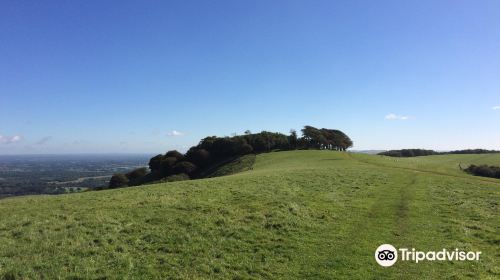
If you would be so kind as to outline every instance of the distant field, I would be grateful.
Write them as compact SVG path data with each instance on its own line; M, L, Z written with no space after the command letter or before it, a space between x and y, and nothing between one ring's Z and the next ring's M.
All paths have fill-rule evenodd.
M37 196L0 199L0 279L66 278L75 279L380 279L500 279L500 180L471 176L459 170L458 165L487 163L500 166L500 155L451 155L408 158L397 158L326 151L292 151L258 155L250 170L229 176L198 180L167 183L122 189L54 196ZM381 268L374 260L374 250L382 243L428 251L442 248L482 251L480 262L398 262L391 268Z
M358 160L363 162L388 167L408 169L412 169L446 175L465 177L470 177L470 175L460 170L460 167L465 168L472 164L480 165L484 164L489 165L500 165L500 154L464 154L444 155L422 156L418 157L400 158L382 156L374 155L374 156L358 154L353 154L353 157ZM476 179L497 182L500 180L490 178L480 177L476 177Z
M85 154L79 155L0 155L0 198L4 197L37 194L57 194L86 189L100 187L108 185L109 180L114 173L122 172L127 172L139 167L147 166L150 155L127 154L103 154L99 155Z

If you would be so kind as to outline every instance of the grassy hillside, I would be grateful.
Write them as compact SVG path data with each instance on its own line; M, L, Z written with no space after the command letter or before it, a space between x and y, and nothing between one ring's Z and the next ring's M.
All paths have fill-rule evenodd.
M207 178L225 176L230 175L241 172L251 170L255 162L256 156L255 154L251 154L239 157L232 160L224 162L223 164L213 166L201 174L202 178Z
M15 279L19 278L128 279L158 278L169 279L336 279L399 278L414 279L447 278L454 279L471 278L498 279L500 275L500 217L499 212L500 180L475 177L458 171L458 163L486 163L500 165L500 155L454 155L401 159L325 151L294 151L258 155L252 169L235 175L200 180L176 182L130 188L56 196L24 197L0 200L0 278ZM374 260L374 251L381 243L390 243L398 247L413 247L423 250L457 249L483 251L480 262L425 262L419 263L399 262L389 268L381 268Z

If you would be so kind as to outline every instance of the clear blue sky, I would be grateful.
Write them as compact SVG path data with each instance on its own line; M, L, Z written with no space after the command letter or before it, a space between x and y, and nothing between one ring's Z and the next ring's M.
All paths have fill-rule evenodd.
M356 149L426 148L438 149L481 148L500 149L500 78L500 1L433 1L188 1L21 1L7 0L0 3L0 154L25 153L75 153L130 152L159 153L171 149L184 150L206 135L228 135L249 129L254 132L265 130L287 132L292 128L299 130L303 125L341 129L354 139Z

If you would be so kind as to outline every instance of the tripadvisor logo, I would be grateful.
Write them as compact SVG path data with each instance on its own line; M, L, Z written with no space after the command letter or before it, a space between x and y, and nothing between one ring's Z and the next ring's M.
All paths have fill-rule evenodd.
M410 249L406 248L401 248L397 249L393 246L389 244L382 244L375 251L375 259L378 264L384 267L389 267L395 264L398 259L398 254L401 261L409 261L417 263L421 261L478 261L482 252L467 251L460 251L459 249L451 250L443 249L439 251L427 251L429 252L418 251L414 248Z
M387 267L394 265L396 262L398 258L397 251L395 247L389 244L383 244L378 247L375 252L375 258L378 264L382 266Z

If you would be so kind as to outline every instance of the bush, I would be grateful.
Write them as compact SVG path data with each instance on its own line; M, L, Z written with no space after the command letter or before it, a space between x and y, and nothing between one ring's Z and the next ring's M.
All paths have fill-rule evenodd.
M191 174L196 170L196 166L192 163L187 161L183 161L176 164L175 164L173 168L174 174L181 174L179 173Z
M476 176L480 176L487 177L496 178L500 179L500 167L495 166L479 165L481 166L471 165L463 171L472 174Z
M109 188L113 189L114 188L119 188L127 186L129 182L129 180L126 175L122 174L114 174L111 178L109 184Z
M143 167L142 168L138 168L130 172L125 174L125 175L129 180L133 180L144 176L148 174L147 168Z

